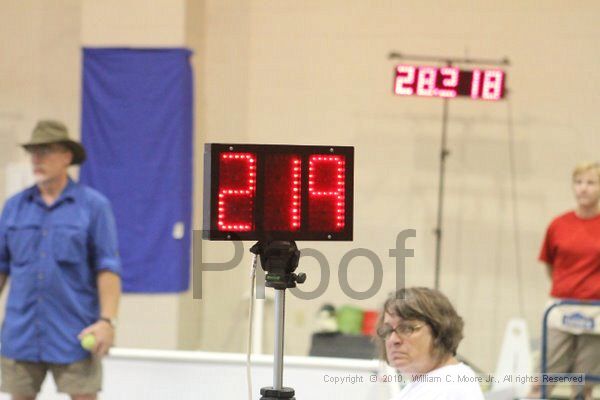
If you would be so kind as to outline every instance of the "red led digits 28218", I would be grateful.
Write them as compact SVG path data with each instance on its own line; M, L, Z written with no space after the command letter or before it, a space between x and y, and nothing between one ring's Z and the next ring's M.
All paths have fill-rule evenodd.
M505 72L498 69L487 69L461 70L455 67L416 66L401 64L396 67L394 82L394 94L402 96L437 97L446 98L454 98L460 96L467 96L473 99L493 101L501 100L505 94Z

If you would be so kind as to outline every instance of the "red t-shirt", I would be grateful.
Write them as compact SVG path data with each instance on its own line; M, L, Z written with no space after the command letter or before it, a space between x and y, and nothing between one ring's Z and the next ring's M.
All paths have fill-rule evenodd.
M548 228L539 257L540 261L552 265L552 285L551 296L558 298L567 298L585 300L600 300L600 215L589 219L582 219L572 211L555 218Z

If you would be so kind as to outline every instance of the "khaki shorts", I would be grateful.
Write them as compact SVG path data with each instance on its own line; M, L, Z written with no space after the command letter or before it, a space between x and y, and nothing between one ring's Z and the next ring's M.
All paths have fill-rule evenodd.
M2 357L0 361L1 373L1 381L0 390L14 395L35 396L39 391L48 371L51 371L58 390L60 392L72 395L79 394L95 394L101 390L102 374L102 367L100 358L93 357L69 364L57 364L38 362L19 361Z
M548 334L547 371L551 373L582 373L600 376L600 335L588 334L583 334L577 335L550 328Z

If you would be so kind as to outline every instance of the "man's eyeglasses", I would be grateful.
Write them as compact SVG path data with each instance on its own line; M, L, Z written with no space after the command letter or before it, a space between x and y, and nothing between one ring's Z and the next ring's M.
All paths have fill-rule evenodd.
M377 334L381 339L385 340L389 339L394 331L399 337L403 338L407 338L411 336L415 332L425 326L425 324L418 325L406 324L400 324L395 328L393 328L389 325L385 325L381 327L377 330Z

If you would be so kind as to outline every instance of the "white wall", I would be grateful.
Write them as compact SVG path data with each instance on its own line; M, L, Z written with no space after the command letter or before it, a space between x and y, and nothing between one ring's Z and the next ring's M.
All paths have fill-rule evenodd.
M512 315L524 314L534 337L539 333L539 321L549 284L536 258L544 230L551 217L572 206L569 184L570 169L581 159L597 159L599 118L595 108L599 99L597 2L456 1L442 4L436 1L371 2L342 0L294 2L275 0L134 1L19 1L0 0L0 51L6 61L0 67L0 165L24 159L14 145L27 138L36 118L51 116L65 120L75 133L79 128L80 45L189 46L195 51L196 114L195 227L200 228L202 144L206 142L233 142L355 145L355 241L351 243L300 243L324 251L332 267L332 278L326 296L305 302L288 295L286 348L289 354L306 354L314 314L323 302L348 303L376 309L394 285L394 261L387 255L399 230L416 228L418 237L407 242L416 252L407 265L407 282L412 285L432 285L439 149L442 108L440 100L393 97L391 91L394 62L387 59L389 51L432 55L511 59L512 66L507 69L510 100L492 104L461 99L451 101L448 135L452 154L448 161L441 285L466 320L466 338L459 351L486 370L493 369L505 324ZM195 302L190 295L124 297L118 339L120 345L169 348L199 348L217 351L240 351L244 348L245 312L242 296L247 290L248 254L237 270L205 274L204 300ZM384 286L375 298L360 302L349 299L337 284L337 266L346 250L362 246L376 252L386 268ZM521 271L518 273L509 169L509 106L514 124ZM357 291L368 288L371 267L359 258L351 266L350 283ZM228 243L204 243L206 261L226 261L232 249ZM317 287L318 266L311 260L303 260L300 269L309 275L304 291Z
M407 263L407 280L409 285L433 285L435 228L442 105L440 100L395 97L391 95L394 62L387 59L389 52L489 59L509 57L513 65L507 69L510 99L493 104L462 99L451 100L448 131L451 154L447 169L441 286L466 320L466 337L459 352L487 371L493 368L506 322L512 316L523 314L534 336L538 335L542 308L550 285L536 258L548 220L573 205L569 185L571 168L581 159L598 159L598 55L596 43L600 28L594 21L599 6L597 2L538 2L406 1L402 2L322 1L285 2L268 1L250 2L207 1L206 52L203 79L211 84L198 88L208 103L197 113L205 122L201 134L204 141L312 144L348 144L356 146L355 195L355 239L353 243L301 243L326 253L333 271L328 293L315 301L302 301L288 296L287 350L294 355L306 353L314 314L323 302L354 303L366 308L377 308L394 285L394 261L387 256L399 231L415 227L418 238L407 241L415 250L415 258ZM237 271L213 273L206 282L204 346L223 350L233 345L222 340L230 324L241 318L235 313L236 293L245 292L248 257ZM345 252L360 246L377 252L386 270L383 288L375 298L360 302L349 299L340 289L336 276L338 263ZM350 282L357 291L370 286L371 268L363 258L351 264ZM509 155L509 109L512 113L516 169L517 204L512 202ZM207 243L204 252L218 260L226 260L231 248L221 243ZM299 267L310 275L304 289L311 290L317 287L318 267L309 259ZM518 207L518 236L521 254L517 256L513 207ZM516 270L518 256L522 269Z
M179 351L117 349L113 355L103 360L104 383L101 398L113 400L140 399L150 400L167 398L182 400L204 398L247 399L246 358L241 354L232 354ZM362 360L295 357L286 357L283 385L294 389L298 398L321 398L342 397L346 399L365 400L387 400L391 389L387 383L371 382L372 377L378 373L381 366L379 362ZM252 398L259 400L261 387L273 386L272 373L272 358L265 356L253 357L252 376ZM54 382L51 378L47 378L39 395L40 400L58 400L69 399L67 395L57 394ZM0 400L9 399L8 395L0 394ZM342 383L341 378L347 379ZM337 384L332 381L338 379Z
M142 47L183 46L185 42L185 1L179 0L130 0L126 1L106 0L100 2L93 0L82 0L81 27L81 41L84 46L111 46Z

